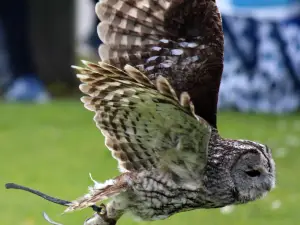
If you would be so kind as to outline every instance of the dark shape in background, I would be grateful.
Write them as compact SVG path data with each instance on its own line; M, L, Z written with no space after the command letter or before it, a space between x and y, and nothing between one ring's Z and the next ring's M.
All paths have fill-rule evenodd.
M71 0L50 0L52 1L29 0L31 33L31 39L38 72L40 78L54 95L69 94L70 89L77 89L77 83L76 78L70 66L75 63L75 39L74 41L75 33L75 1Z

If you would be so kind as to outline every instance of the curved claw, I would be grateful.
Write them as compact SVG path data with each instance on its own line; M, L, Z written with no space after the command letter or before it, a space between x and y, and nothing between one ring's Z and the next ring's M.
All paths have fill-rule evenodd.
M109 218L107 215L106 205L102 203L101 205L100 203L100 208L102 209L101 212L98 213L98 214L103 220L104 221L109 225L114 225L116 224L116 220Z
M56 225L63 225L61 224L56 222L50 219L48 215L44 212L43 211L43 216L45 220L51 224Z
M101 211L97 213L102 217L106 217L107 215L106 205L102 203L101 203L99 207L101 208Z

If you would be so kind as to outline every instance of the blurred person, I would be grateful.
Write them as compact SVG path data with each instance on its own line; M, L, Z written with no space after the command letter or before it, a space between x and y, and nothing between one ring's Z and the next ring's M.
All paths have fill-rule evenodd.
M39 78L38 78L32 54L32 50L30 46L29 35L29 8L27 0L22 0L17 2L13 1L0 1L0 19L2 22L6 46L9 56L9 63L14 77L6 89L4 95L4 99L8 101L21 101L44 102L49 100L49 95Z
M4 92L3 91L4 88L8 83L11 78L11 72L9 68L8 63L7 51L5 47L4 38L4 33L1 21L0 22L0 94Z
M286 112L290 112L299 109L300 105L300 0L216 0L222 14L225 39L225 59L223 77L220 90L219 108L232 108L242 111L251 111L281 113Z

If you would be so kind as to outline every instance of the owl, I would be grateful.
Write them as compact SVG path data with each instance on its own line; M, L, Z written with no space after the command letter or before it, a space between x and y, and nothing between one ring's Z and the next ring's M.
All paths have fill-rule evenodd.
M122 215L128 212L139 219L147 221L163 219L180 212L203 208L216 208L228 205L246 203L262 197L275 186L275 165L269 148L265 145L251 141L227 139L221 137L218 132L216 120L218 93L223 67L223 36L221 18L214 0L102 0L96 6L96 12L101 22L98 26L98 34L103 43L99 48L100 62L96 64L84 61L85 67L75 67L78 71L78 77L82 83L79 88L86 96L81 99L87 109L95 112L94 120L104 136L106 145L118 163L121 175L104 183L96 182L87 195L70 203L67 212L88 207L106 199L110 200L102 214L96 214L84 224L115 224Z
M103 43L99 48L100 62L94 63L83 61L84 67L74 67L78 72L77 76L82 83L79 89L86 95L80 99L86 108L95 113L94 120L97 126L105 137L105 144L117 161L121 174L113 179L100 183L95 181L87 194L69 203L66 212L82 209L108 199L108 203L102 206L102 210L85 221L85 225L114 225L124 213L129 213L140 220L149 221L165 219L177 213L197 209L205 209L223 207L227 205L248 203L265 195L275 186L275 164L272 158L271 151L266 145L247 140L222 139L217 129L217 105L219 88L223 67L223 34L221 20L215 0L101 0L96 6L96 12L101 22L98 26L98 34Z

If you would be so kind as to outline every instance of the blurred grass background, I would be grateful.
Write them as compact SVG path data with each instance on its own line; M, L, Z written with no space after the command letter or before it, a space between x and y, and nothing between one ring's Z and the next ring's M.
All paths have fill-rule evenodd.
M67 200L72 200L86 193L88 185L92 184L87 173L91 172L96 180L103 181L119 174L116 162L105 148L102 135L95 126L92 120L93 114L84 109L79 100L61 100L42 105L20 104L1 104L0 131L0 179L1 183L0 194L0 220L2 225L37 225L48 224L42 217L42 212L46 211L52 219L67 225L83 224L84 220L91 215L92 211L88 209L70 214L60 215L65 209L61 206L53 204L26 192L15 190L5 190L4 186L5 182L13 182L28 186ZM283 116L248 114L242 114L234 112L220 112L218 125L221 134L226 137L256 140L267 144L272 150L277 166L277 188L264 199L248 204L225 209L199 210L178 214L164 221L150 222L155 225L163 224L168 225L196 224L211 225L267 225L296 224L300 219L299 207L300 195L299 189L300 185L299 173L300 167L300 154L299 150L300 142L300 114L295 114ZM118 224L123 225L138 224L126 215ZM151 224L148 221L139 224Z

